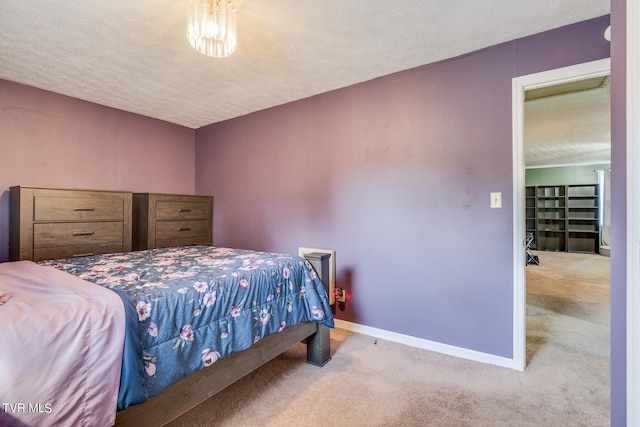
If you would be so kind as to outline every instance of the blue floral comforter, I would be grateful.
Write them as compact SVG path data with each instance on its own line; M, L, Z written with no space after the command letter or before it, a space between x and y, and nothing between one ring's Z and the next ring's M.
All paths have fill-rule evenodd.
M309 263L302 257L236 249L200 246L191 246L47 261L39 263L51 266L118 292L130 305L130 311L138 314L130 323L137 324L137 343L132 343L138 361L123 361L123 374L129 372L127 381L134 381L133 389L145 396L119 400L119 410L157 394L176 381L232 353L245 349L263 338L304 321L315 321L330 327L334 326L330 308L324 286Z

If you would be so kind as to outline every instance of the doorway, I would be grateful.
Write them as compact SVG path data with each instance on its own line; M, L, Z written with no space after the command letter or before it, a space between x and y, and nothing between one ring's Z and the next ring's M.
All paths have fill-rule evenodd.
M513 164L514 176L513 180L514 210L513 232L514 240L514 298L513 305L514 309L513 328L513 368L523 371L526 365L526 287L525 269L526 265L525 244L525 184L524 139L524 117L525 93L532 90L599 77L610 76L610 59L604 59L587 63L515 78L513 80L512 94L513 98Z

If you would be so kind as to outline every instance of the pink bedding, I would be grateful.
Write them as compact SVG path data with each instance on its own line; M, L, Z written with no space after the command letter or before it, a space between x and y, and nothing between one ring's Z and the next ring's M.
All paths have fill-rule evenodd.
M113 292L52 268L37 265L29 261L0 263L0 292L10 296L0 308L0 426L112 426L115 420L124 336L125 313L121 298Z

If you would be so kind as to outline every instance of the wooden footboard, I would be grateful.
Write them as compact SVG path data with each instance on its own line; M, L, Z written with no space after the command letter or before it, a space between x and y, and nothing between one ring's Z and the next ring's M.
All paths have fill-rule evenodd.
M117 413L116 426L161 426L184 413L279 355L300 341L307 340L307 362L321 367L330 360L330 328L313 322L305 322L263 339L246 350L233 354L218 361L214 364L178 381L160 394L151 398L145 403L132 406ZM327 289L329 280L329 255L313 253L304 256L313 266Z

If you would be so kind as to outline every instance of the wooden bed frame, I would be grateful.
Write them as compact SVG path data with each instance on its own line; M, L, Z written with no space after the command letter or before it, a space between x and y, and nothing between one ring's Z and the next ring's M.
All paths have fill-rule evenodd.
M297 343L306 340L307 350L307 362L319 366L325 365L330 359L330 328L313 322L305 322L263 339L246 350L232 354L203 369L192 374L175 383L158 395L152 397L145 403L132 406L117 413L116 426L138 426L150 425L157 426L164 425L271 360ZM304 256L313 266L328 292L329 284L329 261L330 255L322 253L311 253Z

